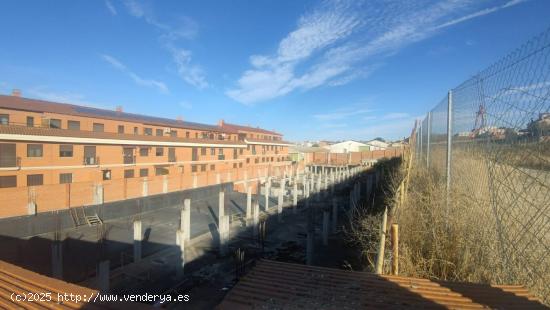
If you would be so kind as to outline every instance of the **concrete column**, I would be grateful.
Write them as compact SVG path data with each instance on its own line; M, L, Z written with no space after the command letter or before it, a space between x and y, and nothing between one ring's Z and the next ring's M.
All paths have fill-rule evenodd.
M335 233L337 232L338 214L338 205L337 200L338 199L334 198L332 200L332 229L333 233Z
M94 204L103 204L103 185L101 184L96 184L95 187L93 200Z
M168 191L168 177L169 176L165 175L163 177L163 193L167 193Z
M329 180L328 173L324 175L325 177L324 189L327 190L329 185Z
M197 180L198 182L197 175L195 174L193 174L193 181L192 186L193 188L197 188L197 182L198 184Z
M319 173L319 175L317 175L317 192L319 192L320 193L322 189L322 177Z
M98 282L97 285L100 293L105 294L109 293L110 287L110 262L109 260L105 260L98 263L97 280Z
M217 173L216 174L216 184L221 184L221 177L219 172Z
M256 200L254 203L253 216L253 232L254 236L257 236L258 234L259 216L260 215L259 200Z
M133 241L134 239L133 254L134 262L138 262L141 260L142 252L142 241L143 237L142 230L142 222L141 220L137 220L133 222Z
M251 223L252 219L252 190L250 186L247 186L247 193L246 212L246 224L248 227Z
M63 279L63 257L62 244L59 240L55 240L51 245L52 273L52 277L59 279Z
M185 247L186 243L185 238L185 232L181 230L177 230L176 233L176 239L179 240L178 245L179 245L180 253L180 261L179 259L178 264L176 267L176 278L180 278L183 277L184 273L185 261Z
M219 235L219 250L221 255L225 255L227 251L227 242L229 239L229 216L225 215L219 218L219 225L218 229Z
M280 179L280 183L278 199L277 211L279 220L282 220L283 203L284 199L284 193L283 195L284 187L284 180L282 179Z
M293 184L293 212L296 213L298 200L298 183L295 181Z
M189 199L185 199L184 201L184 205L181 211L181 217L180 228L183 232L183 239L186 243L190 240L191 232L191 226L190 222L191 216L191 200Z
M269 207L269 196L271 189L271 182L269 177L268 179L265 183L264 190L265 201L265 205L264 209L267 211Z
M143 182L142 185L142 197L146 197L148 194L148 179L146 178L144 178L142 182Z
M323 230L322 228L323 234L323 245L326 246L328 245L329 225L330 214L328 210L324 210L323 213Z
M223 217L225 214L225 209L224 205L225 199L225 195L224 191L220 191L219 194L219 198L218 213L218 217L219 219Z

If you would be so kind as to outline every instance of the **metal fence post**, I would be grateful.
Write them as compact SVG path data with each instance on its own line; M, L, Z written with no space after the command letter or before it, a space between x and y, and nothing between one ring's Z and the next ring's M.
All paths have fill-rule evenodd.
M431 112L428 112L427 119L427 137L426 146L427 144L426 153L426 165L429 169L430 161L430 144L431 126Z
M420 146L419 151L420 149L420 154L419 158L421 159L423 154L423 140L422 142L423 136L423 122L421 119L420 123L420 127L419 136L420 137L419 142Z
M451 181L451 176L452 154L452 108L453 102L452 91L451 89L448 93L447 121L447 142L446 175L446 187L447 201L447 205L449 205L449 201Z

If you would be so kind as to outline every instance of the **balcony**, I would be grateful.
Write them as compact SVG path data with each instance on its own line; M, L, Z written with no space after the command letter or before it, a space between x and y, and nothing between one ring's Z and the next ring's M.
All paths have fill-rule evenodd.
M218 160L225 160L225 155L223 154L219 154L218 156Z
M171 162L177 162L177 157L175 156L169 156L168 161Z
M99 157L93 156L88 156L83 158L83 164L86 165L99 165Z
M18 169L21 167L21 157L15 157L7 156L3 158L0 158L0 168L6 168L7 170Z

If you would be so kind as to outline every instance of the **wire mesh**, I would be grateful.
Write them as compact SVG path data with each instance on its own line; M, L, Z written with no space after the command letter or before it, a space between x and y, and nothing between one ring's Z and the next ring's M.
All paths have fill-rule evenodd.
M497 268L501 268L507 276L507 281L521 282L535 289L546 303L550 302L550 261L549 257L550 249L550 28L502 59L452 90L451 153L452 151L450 190L460 195L467 196L472 205L478 206L485 218L483 225L493 232L500 257ZM422 165L426 164L444 178L446 174L447 128L448 98L444 98L428 115L422 122L422 129L417 138L417 155Z

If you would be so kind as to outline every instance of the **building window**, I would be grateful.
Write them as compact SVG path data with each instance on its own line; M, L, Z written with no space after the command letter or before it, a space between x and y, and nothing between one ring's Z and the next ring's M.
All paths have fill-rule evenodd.
M188 132L186 132L186 138L189 138L190 137L190 133Z
M233 167L234 169L237 168L237 163L233 163Z
M27 116L26 119L26 123L27 127L34 127L34 117L30 116Z
M198 133L196 131L195 135L195 139L198 139Z
M73 145L60 145L59 148L59 156L62 157L73 157Z
M134 135L138 135L139 134L139 130L138 127L134 127L133 131Z
M175 130L171 130L170 132L170 136L173 137L177 137L177 131Z
M14 174L14 176L0 176L0 188L4 188L15 187L17 186L17 178Z
M169 174L169 170L167 168L163 167L155 167L155 173L157 176L162 175L167 175Z
M9 115L7 114L0 114L0 125L9 125Z
M149 172L148 168L143 168L139 170L139 176L142 177L147 177L148 175L148 170Z
M201 156L202 156L206 155L207 151L206 152L206 148L202 147L204 148L201 148Z
M215 170L215 165L213 164L210 165L210 170L213 171Z
M98 161L96 157L96 146L84 146L84 164L87 165L94 165L98 164Z
M197 166L196 165L193 165L191 166L192 172L197 172Z
M206 170L206 166L208 165L204 164L201 164L201 172L205 172Z
M145 157L149 156L149 148L145 147L141 147L140 149L139 147L139 153L141 157Z
M71 130L80 130L80 122L78 121L69 120L68 123L68 129Z
M124 134L124 125L118 125L117 128L117 132L120 134Z
M59 183L62 184L72 183L72 173L60 173L59 176Z
M239 168L242 168L243 167L243 163L241 161L239 164Z
M246 163L249 164L250 162L250 158L246 158Z
M43 145L41 144L28 144L27 147L27 157L42 157L43 155Z
M0 143L0 167L15 167L17 166L16 145L15 143Z
M215 155L215 148L211 148L210 156L211 155Z
M50 119L50 126L48 127L52 128L56 128L60 129L61 127L61 120L59 119Z
M133 178L134 176L134 170L132 169L127 169L125 170L124 171L124 178Z
M144 131L144 135L148 135L151 136L152 134L152 128L144 128L143 133Z
M156 129L156 136L163 136L163 130L161 129Z
M223 148L219 148L219 152L218 150L219 155L223 155Z
M30 175L27 175L27 186L39 186L43 185L43 174L34 174Z
M104 132L104 124L100 123L93 123L93 131L96 132Z
M111 170L102 170L103 178L103 180L111 180Z
M242 155L243 155L243 149L241 149L243 148L239 149L239 154Z
M164 148L162 147L156 147L156 153L155 151L156 156L163 156L163 152Z

